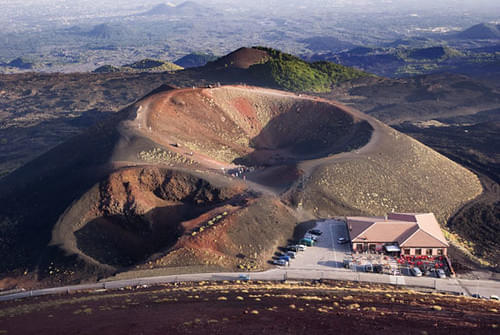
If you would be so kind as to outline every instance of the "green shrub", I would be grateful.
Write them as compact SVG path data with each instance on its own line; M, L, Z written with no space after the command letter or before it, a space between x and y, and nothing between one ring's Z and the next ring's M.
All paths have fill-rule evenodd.
M267 84L293 91L301 91L324 92L329 91L333 85L341 82L368 75L368 74L356 69L324 61L312 63L307 62L295 56L278 51L270 48L257 47L255 48L269 52L270 57L260 64L255 64L249 68L250 73L255 77L263 81Z

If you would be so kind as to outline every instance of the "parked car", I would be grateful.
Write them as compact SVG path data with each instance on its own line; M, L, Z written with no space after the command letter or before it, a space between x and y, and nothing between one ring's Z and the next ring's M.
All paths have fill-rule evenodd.
M297 244L295 245L291 245L287 247L287 250L298 252L296 251L305 251L306 247L305 245L301 244Z
M314 245L314 241L310 239L306 238L304 238L300 240L299 243L307 246L312 246Z
M441 278L442 279L446 278L446 275L443 269L438 269L436 273L437 277Z
M371 264L368 264L364 265L364 271L367 272L373 272L374 270L373 265Z
M281 266L286 266L288 262L286 260L282 259L276 259L272 261L273 264Z
M495 295L491 295L490 298L492 300L498 300L496 301L500 300L499 296Z
M411 272L413 276L419 277L422 276L422 272L418 267L414 267L410 269L410 273Z
M304 237L304 238L314 240L312 241L316 241L318 240L318 236L309 234L306 234Z
M377 264L373 266L373 272L378 273L382 273L383 271L383 266L381 264Z
M322 235L322 232L320 230L316 229L311 229L313 230L309 230L309 233L313 235L318 235L318 236Z
M239 280L246 281L250 280L250 276L247 274L240 274L238 277Z
M344 258L343 263L344 268L345 268L349 269L352 262L352 259L345 259Z
M294 258L296 257L296 252L292 251L287 251L286 254L286 256L288 256L293 259Z
M287 262L289 262L291 258L289 257L291 256L285 255L278 258L284 260Z
M479 299L483 298L480 294L476 293L475 293L471 295L473 298L478 298Z
M348 243L348 240L344 237L339 237L337 240L337 241L339 244L343 244Z

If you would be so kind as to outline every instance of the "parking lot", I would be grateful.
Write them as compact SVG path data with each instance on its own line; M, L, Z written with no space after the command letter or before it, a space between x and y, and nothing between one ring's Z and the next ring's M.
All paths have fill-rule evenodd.
M349 238L346 225L343 221L331 219L318 221L314 228L322 232L314 246L306 247L304 251L296 252L295 257L281 265L274 270L284 271L284 279L294 276L304 278L325 278L343 280L351 280L377 282L398 285L406 285L424 287L436 290L459 292L467 295L478 294L487 296L500 293L496 287L483 287L475 282L470 282L450 277L449 269L442 265L442 260L437 256L434 260L415 257L396 257L382 254L360 253L353 253L349 242L345 243L339 243L338 238ZM413 262L417 266L422 262L424 266L420 265L424 276L417 277L409 271ZM426 266L435 270L443 268L447 277L441 280L435 271L425 271ZM367 272L365 266L371 264L371 271ZM344 260L349 260L349 266L344 267Z
M333 269L347 271L349 270L343 268L343 259L351 254L350 243L341 244L336 240L340 237L348 238L345 222L333 220L328 220L324 221L319 221L315 228L322 232L316 244L312 247L307 247L305 251L297 253L296 258L291 260L289 267L291 269L331 270Z
M407 263L400 263L397 257L390 256L382 254L372 254L370 253L352 254L350 243L341 243L337 240L342 237L348 239L348 235L347 228L344 222L332 219L328 220L318 221L314 228L322 232L314 246L310 247L306 247L305 251L301 251L297 253L295 258L291 259L287 267L291 270L310 270L325 271L330 270L360 272L366 272L365 266L371 266L371 272L377 272L390 275L395 283L405 282L401 276L413 276L410 272L410 268ZM435 272L429 272L426 276L433 277L437 277ZM349 266L345 267L344 260L350 260ZM374 270L375 266L379 267L378 271ZM446 275L449 276L449 271L446 271Z

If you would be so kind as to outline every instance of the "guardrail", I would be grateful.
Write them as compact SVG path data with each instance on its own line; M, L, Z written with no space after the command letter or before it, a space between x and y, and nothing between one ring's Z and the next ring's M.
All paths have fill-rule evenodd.
M251 280L278 281L285 280L320 280L324 279L331 280L365 282L423 288L458 294L469 293L471 287L491 288L497 295L496 290L500 293L500 282L492 281L480 281L445 279L437 279L422 277L394 276L381 274L328 270L324 271L307 269L275 269L262 272L250 273L246 272L224 273L203 273L139 278L135 279L110 281L97 283L67 286L26 291L10 294L0 295L0 301L5 301L40 296L97 290L110 290L131 287L158 285L174 282L224 281L225 280L238 280L243 274Z

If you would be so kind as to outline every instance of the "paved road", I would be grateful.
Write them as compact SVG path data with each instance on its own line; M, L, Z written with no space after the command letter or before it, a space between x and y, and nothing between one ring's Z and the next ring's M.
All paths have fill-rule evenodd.
M325 279L368 282L385 284L402 285L419 288L470 295L477 293L483 296L500 295L500 281L445 279L422 277L396 276L352 271L342 267L343 258L350 253L349 244L339 244L336 239L341 236L347 237L346 225L341 222L333 220L319 221L317 226L323 233L316 246L307 248L305 252L300 252L297 258L292 261L290 267L277 268L262 272L252 273L235 272L231 273L208 273L162 276L103 282L91 284L68 286L21 292L10 294L0 295L0 301L4 301L35 296L66 293L78 291L92 290L115 289L127 287L146 286L171 282L192 281L212 281L237 280L241 274L249 275L251 280L308 280Z
M251 280L312 280L321 279L344 280L388 284L403 285L448 292L463 293L467 295L478 292L483 296L500 295L500 282L496 281L462 280L407 277L398 277L386 275L359 272L345 271L333 268L321 270L311 269L297 269L280 268L257 273L249 273ZM92 290L115 289L132 286L146 286L171 282L192 281L210 281L237 280L241 274L249 274L247 273L203 273L197 274L176 275L133 279L106 282L93 284L69 286L22 292L0 296L0 301L4 301L36 296Z

